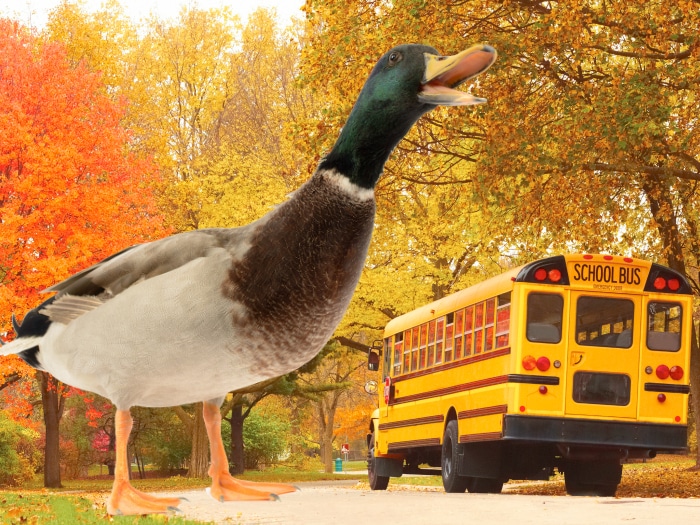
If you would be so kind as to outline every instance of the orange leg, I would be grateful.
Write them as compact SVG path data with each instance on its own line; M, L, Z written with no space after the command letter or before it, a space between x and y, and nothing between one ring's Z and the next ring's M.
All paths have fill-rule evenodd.
M128 442L133 422L129 410L117 410L115 417L116 451L115 477L112 492L107 503L107 512L112 515L137 515L178 511L179 498L160 498L146 494L133 488L129 481L129 463L127 449Z
M279 499L277 495L298 490L295 486L279 483L261 483L238 480L232 477L229 472L229 466L221 436L221 415L218 406L212 403L205 402L203 412L206 429L210 443L211 463L209 474L212 479L211 496L221 502L239 500L274 500Z

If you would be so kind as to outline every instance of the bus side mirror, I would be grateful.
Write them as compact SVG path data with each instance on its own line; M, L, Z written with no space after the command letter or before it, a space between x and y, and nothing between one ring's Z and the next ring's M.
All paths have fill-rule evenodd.
M368 369L371 371L378 371L379 369L379 354L376 352L370 350L368 354Z

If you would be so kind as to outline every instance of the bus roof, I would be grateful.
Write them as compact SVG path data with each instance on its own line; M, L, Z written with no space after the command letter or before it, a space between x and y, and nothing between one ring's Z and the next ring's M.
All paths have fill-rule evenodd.
M395 318L388 323L384 333L385 337L406 329L416 326L424 322L429 318L439 317L455 311L464 305L466 300L471 303L486 299L513 289L514 282L520 271L524 266L519 266L467 288L425 305Z
M454 312L466 305L479 302L512 290L515 282L529 282L546 285L570 285L576 288L588 288L602 293L615 291L689 294L693 293L688 281L683 275L665 266L640 259L609 255L567 254L543 258L512 269L472 286L427 304L389 321L385 328L384 337L419 325L429 320ZM551 280L551 270L555 270L556 278Z

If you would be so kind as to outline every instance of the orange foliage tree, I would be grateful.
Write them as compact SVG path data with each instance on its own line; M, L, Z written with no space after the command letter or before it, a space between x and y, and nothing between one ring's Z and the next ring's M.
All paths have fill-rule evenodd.
M120 123L126 108L125 102L111 98L101 84L101 77L82 64L70 65L62 45L41 40L17 23L9 20L0 20L0 334L11 335L10 316L13 311L21 318L26 311L39 303L41 290L127 246L164 234L162 218L156 208L152 189L159 172L151 161L129 153L129 134ZM47 435L45 484L60 485L60 472L58 468L58 428L65 391L52 377L39 377ZM7 358L0 361L0 388L9 381L30 377L31 371L18 360Z

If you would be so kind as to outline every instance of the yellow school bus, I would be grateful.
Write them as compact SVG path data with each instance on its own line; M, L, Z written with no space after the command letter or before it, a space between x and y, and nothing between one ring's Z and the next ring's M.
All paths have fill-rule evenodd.
M379 408L372 414L367 438L369 479L372 490L386 489L390 478L409 472L441 474L446 492L499 492L508 479L548 479L555 469L564 473L568 494L614 495L621 477L623 459L654 457L658 452L675 453L686 450L693 293L684 276L662 265L628 257L586 254L556 256L534 261L393 319L386 327L381 352L370 352L370 369L381 369L383 383L379 388Z

